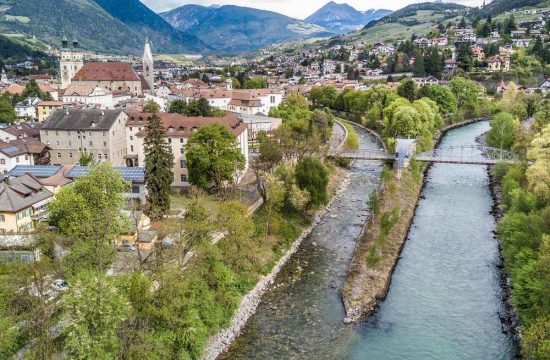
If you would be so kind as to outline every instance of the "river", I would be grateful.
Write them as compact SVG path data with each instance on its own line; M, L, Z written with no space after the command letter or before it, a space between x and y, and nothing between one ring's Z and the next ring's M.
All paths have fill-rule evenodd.
M485 166L444 164L436 164L432 167L407 240L394 274L390 291L376 313L368 321L354 325L343 325L344 312L340 297L341 289L357 236L365 218L368 196L377 186L381 165L375 162L357 161L351 169L351 182L347 190L334 202L324 220L302 244L299 250L279 274L273 287L265 296L257 312L249 321L241 335L221 359L366 359L379 360L402 359L512 359L517 351L511 336L502 332L499 316L504 311L498 264L498 245L493 236L495 221L490 212L492 203ZM474 144L477 136L488 130L488 122L479 122L449 131L443 138L440 146ZM360 132L361 148L378 148L372 135Z

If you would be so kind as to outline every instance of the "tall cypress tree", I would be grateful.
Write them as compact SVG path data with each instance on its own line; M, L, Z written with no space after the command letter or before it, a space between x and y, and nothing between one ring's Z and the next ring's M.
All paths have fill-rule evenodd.
M145 160L145 181L148 193L147 197L148 205L148 215L153 219L159 219L169 211L170 207L170 188L173 178L172 170L174 159L168 144L164 139L165 131L158 113L154 111L146 126L146 135L144 140Z

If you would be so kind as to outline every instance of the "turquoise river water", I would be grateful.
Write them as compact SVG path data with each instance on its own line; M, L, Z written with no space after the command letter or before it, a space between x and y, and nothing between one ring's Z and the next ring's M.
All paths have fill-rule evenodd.
M264 297L262 303L239 337L222 359L334 359L391 360L403 359L420 360L484 360L513 359L517 351L516 345L509 334L503 332L499 317L504 311L503 293L500 284L498 244L494 237L495 220L490 211L493 204L486 167L476 165L434 164L429 171L427 181L408 238L393 276L389 293L374 315L361 324L343 325L344 314L340 293L357 235L365 218L368 196L377 186L381 166L378 162L357 161L351 170L351 184L341 197L335 200L324 220L303 243L298 251L279 274L273 287ZM439 146L474 144L476 137L488 130L488 122L480 122L448 131ZM376 140L368 134L360 132L362 148L377 148Z

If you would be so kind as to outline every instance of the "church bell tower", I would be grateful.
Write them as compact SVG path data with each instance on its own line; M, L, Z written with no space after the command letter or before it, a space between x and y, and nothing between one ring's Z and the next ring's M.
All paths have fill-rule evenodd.
M83 55L80 51L79 44L78 40L74 39L72 42L72 46L69 46L69 42L66 37L64 37L61 44L62 46L60 53L60 59L59 61L60 65L61 87L62 89L66 89L71 83L71 81L75 76L78 71L83 67Z
M149 91L152 95L154 92L154 63L149 41L150 40L146 39L142 61L143 68L142 75L149 88L148 90L144 89L144 92Z

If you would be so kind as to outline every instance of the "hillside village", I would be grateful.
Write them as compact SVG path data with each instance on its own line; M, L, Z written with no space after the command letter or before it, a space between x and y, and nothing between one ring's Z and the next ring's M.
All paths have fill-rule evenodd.
M190 270L201 282L205 272L196 270L192 257L215 262L225 255L206 253L201 244L215 244L226 237L241 240L252 234L260 247L250 264L238 264L238 277L243 283L220 308L225 308L214 326L201 323L200 341L188 340L191 358L199 358L208 336L227 325L240 299L289 247L290 240L309 227L318 209L324 206L342 181L340 166L349 165L342 159L334 159L335 149L357 149L357 135L347 120L374 131L392 156L403 139L425 151L432 149L443 128L508 111L514 124L525 119L527 131L539 131L536 118L538 107L546 109L550 92L550 7L530 7L510 10L493 16L455 6L442 10L444 20L424 32L410 32L410 36L379 42L368 38L369 27L384 23L384 18L353 32L299 46L291 44L270 47L246 55L206 56L181 62L168 55L155 54L155 43L144 37L140 56L104 54L83 49L76 36L62 36L57 45L44 51L48 59L29 56L23 61L6 61L1 65L0 90L0 265L38 261L44 256L70 260L57 280L41 279L48 290L22 289L55 306L68 286L64 279L80 271L74 264L93 252L88 248L69 253L79 240L103 236L88 265L110 276L131 276L137 268L149 277L162 269ZM90 216L86 221L71 218L65 223L60 218L74 195L92 205L94 193L87 199L85 193L107 177L116 193L98 195L106 213L90 215L87 209L74 208ZM300 165L323 178L321 195L300 182ZM500 147L510 151L517 148L526 157L528 145L522 144L524 132ZM32 240L34 236L64 238L46 251ZM25 345L34 337L22 336L6 353L26 354ZM242 251L240 245L223 250L233 257L256 246L247 242ZM404 108L412 125L398 122L397 106ZM161 275L145 287L162 291ZM116 249L101 255L98 249ZM53 314L47 326L58 322ZM165 197L155 204L156 193ZM89 220L90 228L78 228ZM69 240L72 230L78 240ZM280 196L280 204L271 203Z

